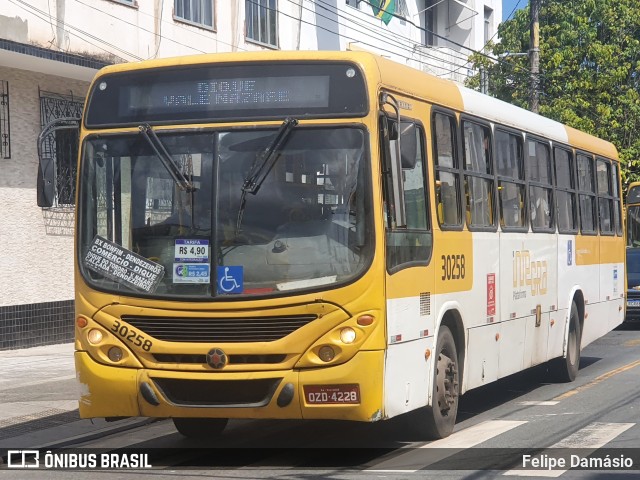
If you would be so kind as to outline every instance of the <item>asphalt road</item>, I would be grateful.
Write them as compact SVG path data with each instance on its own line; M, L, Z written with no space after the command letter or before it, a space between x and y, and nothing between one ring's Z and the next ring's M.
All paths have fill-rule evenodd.
M153 469L108 471L0 470L0 478L102 478L107 479L152 478L211 478L352 479L372 478L387 479L422 478L469 479L523 477L583 478L640 477L640 427L637 423L640 404L640 328L623 326L583 349L579 376L573 384L549 383L544 367L532 369L467 393L461 400L457 427L450 437L437 442L420 442L406 434L406 419L369 424L336 422L272 421L231 421L223 436L205 441L188 440L176 433L170 420L150 422L134 419L110 424L96 423L93 430L75 430L67 424L31 432L34 446L94 448L104 452L126 447L128 452L147 452ZM557 462L587 462L590 454L595 462L614 459L625 466L632 462L632 468L592 470L581 470L559 467Z

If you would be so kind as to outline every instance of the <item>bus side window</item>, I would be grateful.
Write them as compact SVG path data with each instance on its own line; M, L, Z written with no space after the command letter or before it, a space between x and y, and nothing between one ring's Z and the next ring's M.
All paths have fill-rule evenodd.
M467 202L467 222L470 227L490 227L494 225L493 197L494 181L491 159L491 139L489 127L484 125L468 121L462 121L464 156L465 184L465 191Z
M404 158L402 172L402 194L404 201L407 226L387 229L386 241L387 245L387 270L394 271L403 265L420 264L426 264L431 257L432 243L432 235L430 227L429 211L426 190L426 172L424 148L424 134L422 129L415 124L402 121L400 127L402 154L408 153L411 158ZM398 140L391 140L389 149L393 160L396 150L394 143Z
M500 215L500 224L503 229L516 228L524 228L526 219L525 189L523 159L522 135L520 135L496 129L495 137L496 143L496 167L498 179L498 184Z
M553 200L553 192L550 160L549 145L539 141L527 140L527 169L529 185L529 196L531 225L533 231L547 231L555 229L552 204Z
M555 164L557 219L558 229L560 233L574 233L578 230L577 215L577 208L575 188L575 173L572 152L564 149L556 147L554 151Z
M454 117L440 113L434 113L432 123L435 169L435 191L438 220L441 226L461 226L461 209L459 204L460 192L460 179L458 159L456 147L456 123Z
M617 163L613 162L612 165L612 180L613 194L614 216L614 222L616 234L619 236L622 236L622 228L620 207L619 182L619 171Z
M594 173L593 158L584 154L577 154L577 161L578 181L579 199L580 213L581 233L595 234L597 226L596 215L596 209L595 205L596 199L594 180Z
M613 217L613 205L611 181L611 166L608 160L598 158L596 162L596 173L598 197L598 211L600 227L600 233L607 235L614 235L614 226L612 221Z

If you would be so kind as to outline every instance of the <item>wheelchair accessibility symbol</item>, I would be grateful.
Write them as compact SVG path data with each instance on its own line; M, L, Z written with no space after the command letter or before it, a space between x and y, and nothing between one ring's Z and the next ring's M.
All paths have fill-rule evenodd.
M243 266L217 266L217 290L218 294L225 294L242 293L243 289Z

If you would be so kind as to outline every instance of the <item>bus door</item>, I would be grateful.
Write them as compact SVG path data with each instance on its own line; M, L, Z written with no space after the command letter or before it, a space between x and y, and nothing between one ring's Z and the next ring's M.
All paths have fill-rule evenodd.
M386 258L387 327L387 355L385 363L385 415L391 417L425 405L428 397L429 379L429 365L425 358L425 351L430 341L427 337L433 334L433 316L430 309L430 294L433 290L433 279L428 266L432 251L432 237L427 190L424 129L414 121L407 119L400 120L397 116L382 115L380 119L380 131L384 194Z

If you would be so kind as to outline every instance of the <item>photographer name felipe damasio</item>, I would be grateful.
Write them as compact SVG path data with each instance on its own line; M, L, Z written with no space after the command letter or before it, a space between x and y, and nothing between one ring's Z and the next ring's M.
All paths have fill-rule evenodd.
M621 455L617 455L613 456L608 454L603 456L582 456L574 454L563 456L544 455L523 455L522 460L522 468L544 469L549 470L564 468L610 469L631 469L634 465L634 459Z

